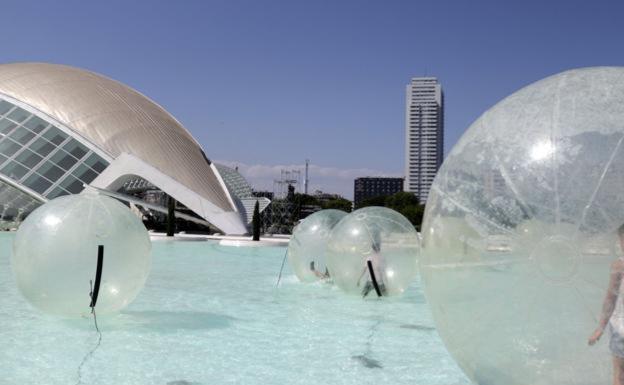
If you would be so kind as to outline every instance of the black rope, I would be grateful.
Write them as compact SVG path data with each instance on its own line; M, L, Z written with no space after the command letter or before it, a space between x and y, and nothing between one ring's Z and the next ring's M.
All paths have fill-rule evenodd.
M372 369L383 369L383 363L373 357L373 342L377 329L380 325L382 321L381 319L377 319L372 325L367 336L365 344L365 349L363 354L355 355L352 356L353 359L357 359L361 363L367 368Z
M282 276L282 272L285 264L285 262L287 255L288 249L287 249L284 255L281 266L277 281L276 285L276 289L278 287Z
M95 329L98 335L98 339L96 344L94 348L89 351L84 357L77 370L78 374L78 380L75 385L78 385L82 383L82 368L100 346L102 339L102 334L98 327L97 318L95 310L95 306L91 308L91 313L93 317ZM90 285L91 289L89 294L93 302L93 297L92 280L90 280Z
M89 281L90 289L89 293L91 313L93 317L95 329L98 335L98 339L96 345L84 357L77 370L78 374L78 378L76 385L82 384L82 368L100 346L102 339L102 334L99 329L95 308L97 301L100 285L102 273L104 249L104 245L98 245L97 263L96 267L95 284L94 286L92 280Z
M372 347L373 339L376 333L377 328L379 327L382 321L381 319L377 319L371 327L369 331L369 334L366 341L365 345L366 349L365 351L365 355L368 355L372 353Z

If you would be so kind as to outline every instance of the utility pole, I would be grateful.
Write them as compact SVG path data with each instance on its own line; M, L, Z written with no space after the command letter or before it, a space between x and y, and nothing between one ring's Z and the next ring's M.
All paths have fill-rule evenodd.
M309 164L310 160L308 159L306 159L305 164L305 171L304 190L304 194L308 195L309 179L308 175L309 168Z

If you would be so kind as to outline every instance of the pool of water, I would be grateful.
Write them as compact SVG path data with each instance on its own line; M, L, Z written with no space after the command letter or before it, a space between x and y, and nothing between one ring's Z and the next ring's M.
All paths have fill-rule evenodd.
M100 346L78 371L81 362L98 340L92 319L64 320L42 314L27 303L18 292L10 268L12 234L0 234L0 384L154 384L185 385L218 384L389 384L457 385L469 383L446 351L435 329L419 284L415 282L402 298L378 300L347 296L330 284L301 284L286 265L280 285L275 287L285 249L278 247L229 247L210 242L153 242L151 274L137 300L120 314L98 318L102 339Z

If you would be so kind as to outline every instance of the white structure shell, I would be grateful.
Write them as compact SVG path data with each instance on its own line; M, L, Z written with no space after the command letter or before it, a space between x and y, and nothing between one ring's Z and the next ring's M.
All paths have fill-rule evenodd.
M85 184L114 191L126 181L137 176L147 180L225 233L234 234L246 234L245 222L216 168L206 156L200 145L178 121L161 107L140 93L118 82L91 72L67 66L41 63L16 63L0 65L0 204L2 209L0 220L6 222L25 215L40 203L57 196L80 192Z

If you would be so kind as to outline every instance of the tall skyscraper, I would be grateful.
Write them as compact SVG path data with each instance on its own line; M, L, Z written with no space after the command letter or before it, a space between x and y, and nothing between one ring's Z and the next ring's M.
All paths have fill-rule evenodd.
M413 192L422 204L426 203L427 197L434 178L443 160L444 113L444 98L441 86L436 77L415 77L407 87L405 151L405 178L404 191Z

